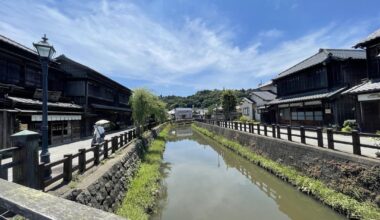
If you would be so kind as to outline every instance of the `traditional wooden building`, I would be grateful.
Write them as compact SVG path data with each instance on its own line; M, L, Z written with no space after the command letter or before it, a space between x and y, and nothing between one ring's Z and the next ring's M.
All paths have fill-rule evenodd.
M132 124L131 115L132 111L129 105L129 99L132 93L131 90L107 77L89 67L88 67L73 60L64 55L62 55L56 58L56 62L58 62L61 69L68 75L65 86L65 94L73 99L75 103L81 106L84 112L83 119L81 122L81 136L87 136L92 134L94 124L97 120L104 119L111 121L119 129L125 128Z
M342 96L342 92L360 83L366 72L366 56L365 51L361 50L335 49L320 49L316 54L306 59L281 73L273 80L277 87L277 98L269 103L276 112L276 121L281 124L321 126L341 126L344 120L353 119L355 115L355 100L346 96Z
M9 147L11 144L9 138L10 135L20 130L27 129L39 132L40 130L42 115L42 82L41 67L37 53L33 50L18 43L10 39L0 35L0 109L1 113L0 120L0 148ZM49 65L48 87L49 92L48 101L48 109L49 117L48 121L49 129L49 144L55 144L62 143L78 139L80 136L80 122L83 112L81 106L73 103L72 99L66 95L64 91L66 78L66 74L60 70L59 64L53 61Z
M350 96L353 96L356 101L357 105L357 113L356 117L359 125L359 128L363 131L375 132L380 130L380 29L375 32L362 41L355 45L355 48L362 48L366 49L367 60L367 64L368 70L362 83L348 90L344 93Z

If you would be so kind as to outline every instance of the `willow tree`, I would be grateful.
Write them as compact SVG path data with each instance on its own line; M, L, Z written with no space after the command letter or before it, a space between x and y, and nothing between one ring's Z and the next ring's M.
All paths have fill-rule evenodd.
M149 121L149 119L153 117L157 121L162 122L166 120L167 116L166 115L165 103L164 103L156 96L146 89L141 88L139 89L135 89L132 96L130 100L130 104L132 109L132 116L135 125L138 129Z
M231 120L231 113L235 111L236 106L237 102L236 95L235 97L234 91L230 90L224 90L221 97L221 100L223 112L226 120Z

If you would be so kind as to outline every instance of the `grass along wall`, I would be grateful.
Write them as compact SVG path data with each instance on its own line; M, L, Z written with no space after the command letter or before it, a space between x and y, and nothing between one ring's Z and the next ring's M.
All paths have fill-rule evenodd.
M361 202L349 196L332 189L323 182L314 178L309 177L298 171L295 168L281 164L256 153L251 149L235 141L230 140L222 136L193 124L193 128L204 135L209 137L243 157L250 161L267 170L287 182L293 185L303 192L310 195L339 212L345 215L349 218L358 219L380 219L380 209L375 204L368 202Z
M170 129L168 124L159 134L157 138L153 141L147 149L147 151L142 158L141 163L136 175L132 180L129 188L125 196L121 205L116 213L121 216L134 220L143 220L148 219L150 214L154 212L159 193L159 190L161 186L160 182L162 175L160 172L163 154L165 147L165 139L167 136Z

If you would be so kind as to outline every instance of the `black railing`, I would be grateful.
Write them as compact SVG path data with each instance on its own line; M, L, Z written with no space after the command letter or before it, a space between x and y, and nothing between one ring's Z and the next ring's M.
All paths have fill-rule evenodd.
M374 145L367 144L361 143L361 138L370 138L377 139L380 143L380 135L367 133L361 133L357 131L348 132L334 131L330 128L326 128L326 137L327 143L324 143L323 130L321 127L311 128L312 127L295 126L272 124L264 124L248 122L228 121L211 120L207 119L198 120L197 121L221 127L240 131L250 133L267 136L270 136L274 138L282 139L290 141L294 141L293 137L297 137L300 138L300 142L304 144L308 144L307 141L311 139L317 141L316 146L321 147L326 147L330 149L335 149L334 144L337 143L351 146L353 154L357 155L361 155L361 149L363 148L380 149L379 145L375 144L376 140L373 141ZM343 137L347 137L347 139L351 139L351 141L344 140L339 140L338 135L340 135L341 139Z

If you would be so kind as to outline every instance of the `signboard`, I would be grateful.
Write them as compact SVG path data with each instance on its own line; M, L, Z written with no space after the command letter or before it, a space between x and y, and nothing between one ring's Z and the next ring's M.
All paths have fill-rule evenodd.
M81 120L81 115L48 115L48 121L68 121ZM42 121L42 115L32 115L31 121Z
M380 93L372 93L368 94L364 94L358 95L358 101L367 101L376 100L380 100Z
M303 103L292 103L291 102L290 107L302 107L303 105Z
M332 112L330 108L326 108L325 110L325 114L331 114Z
M305 107L307 104L307 106L314 105L320 105L323 103L319 100L315 100L317 101L312 101L304 102Z

